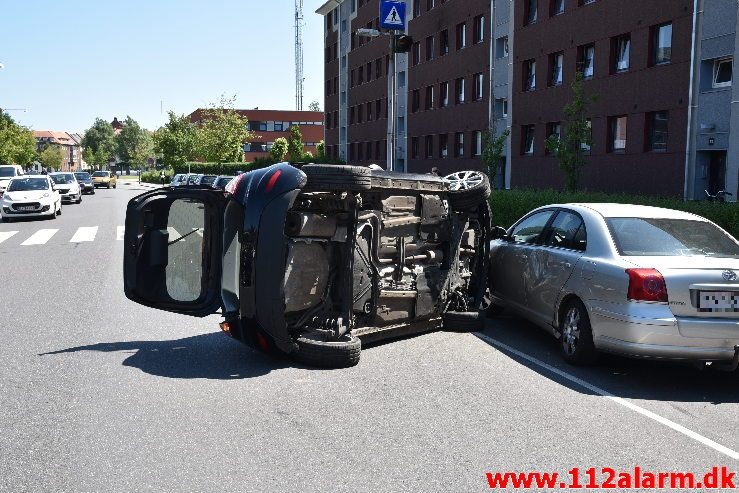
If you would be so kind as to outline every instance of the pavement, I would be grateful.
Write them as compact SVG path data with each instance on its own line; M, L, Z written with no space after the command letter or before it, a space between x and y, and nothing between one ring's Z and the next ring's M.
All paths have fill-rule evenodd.
M739 470L739 373L698 372L689 367L606 357L591 368L572 368L559 359L556 341L527 322L508 314L488 321L484 332L468 334L436 332L365 347L358 367L340 370L318 370L256 352L220 334L217 314L200 319L157 311L130 302L123 296L121 230L127 201L149 186L128 185L86 196L81 205L65 205L59 219L0 224L0 271L3 342L0 349L0 491L19 492L237 491L242 492L487 491L486 471L553 471L564 475L574 467L704 472L714 465ZM45 241L22 244L43 229L58 230Z

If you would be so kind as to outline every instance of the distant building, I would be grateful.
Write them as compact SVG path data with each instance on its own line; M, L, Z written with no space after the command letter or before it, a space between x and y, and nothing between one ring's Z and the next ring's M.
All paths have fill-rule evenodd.
M282 137L289 138L289 130L292 125L298 125L300 129L304 146L304 151L316 155L316 146L324 138L324 131L323 112L305 111L245 109L236 109L237 113L247 118L249 122L249 130L258 136L251 142L244 145L244 156L246 162L250 162L257 158L268 156L275 139ZM191 122L198 123L202 122L204 109L197 109L188 116Z
M62 163L61 171L66 171L70 172L82 170L82 155L81 136L78 134L72 134L64 132L50 131L34 131L38 153L51 144L59 147L63 150L65 158Z

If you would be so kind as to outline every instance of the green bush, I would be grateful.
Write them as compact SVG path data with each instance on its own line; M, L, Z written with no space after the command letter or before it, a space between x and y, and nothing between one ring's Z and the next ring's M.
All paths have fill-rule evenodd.
M161 175L160 177L161 170L152 170L150 171L146 171L141 173L141 181L147 183L161 184ZM165 168L165 184L168 184L171 180L174 174L173 170L170 168Z
M554 190L494 190L490 199L493 212L493 223L507 228L524 215L533 209L550 204L577 203L590 202L636 204L674 209L696 214L714 222L726 230L735 237L739 237L739 205L735 203L715 203L703 201L684 201L679 198L665 198L645 196L635 196L623 194L614 194L583 192L566 193Z

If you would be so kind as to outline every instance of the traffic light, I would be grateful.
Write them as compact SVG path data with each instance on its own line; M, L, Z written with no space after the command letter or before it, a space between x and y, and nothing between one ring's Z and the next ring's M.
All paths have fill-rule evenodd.
M396 34L393 38L393 53L406 53L410 51L413 44L413 38L410 36L402 34Z

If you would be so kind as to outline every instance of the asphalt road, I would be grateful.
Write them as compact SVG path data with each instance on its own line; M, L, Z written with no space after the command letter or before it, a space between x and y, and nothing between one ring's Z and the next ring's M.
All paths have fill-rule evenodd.
M575 466L701 472L717 464L739 470L739 420L739 373L698 372L682 366L639 362L609 357L593 368L575 369L560 362L555 341L523 320L508 316L489 321L484 334L432 333L364 348L359 366L343 370L316 370L273 359L232 341L218 331L219 316L197 319L147 309L126 300L121 289L122 240L117 240L132 186L123 184L116 190L101 190L78 205L65 205L60 219L0 225L0 287L3 318L0 357L0 490L9 492L166 491L349 491L488 491L485 472L538 470L565 473ZM59 229L43 244L21 245L39 229ZM92 241L71 241L80 229L98 226ZM92 237L89 228L76 239Z

